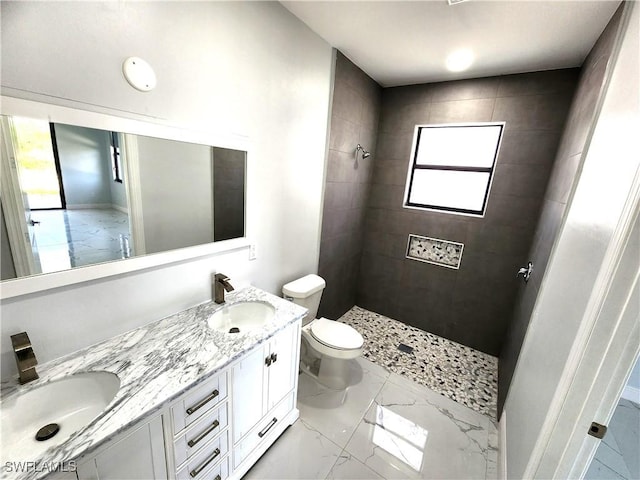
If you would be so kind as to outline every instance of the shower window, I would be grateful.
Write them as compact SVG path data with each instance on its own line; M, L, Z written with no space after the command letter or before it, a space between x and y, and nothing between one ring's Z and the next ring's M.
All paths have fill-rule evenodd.
M481 123L483 124L429 125L416 126L412 157L409 168L404 201L404 207L434 210L478 216L484 216L504 125L503 123Z

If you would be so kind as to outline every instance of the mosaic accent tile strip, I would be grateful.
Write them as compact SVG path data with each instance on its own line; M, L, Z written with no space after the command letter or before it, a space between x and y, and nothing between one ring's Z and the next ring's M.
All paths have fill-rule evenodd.
M409 234L407 250L407 258L437 265L449 268L458 269L461 261L464 245L461 243Z
M497 401L498 359L487 354L370 311L355 306L338 320L354 327L362 334L365 340L363 356L390 371L402 375L484 415L496 421L497 411ZM400 342L414 348L413 353L405 353L397 349Z

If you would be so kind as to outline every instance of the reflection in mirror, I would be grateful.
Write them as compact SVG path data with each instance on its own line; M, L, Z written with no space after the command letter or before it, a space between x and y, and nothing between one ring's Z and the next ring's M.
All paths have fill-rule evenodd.
M2 280L56 271L241 237L245 236L245 196L246 152L219 147L109 131L32 119L2 116L3 137L0 239Z

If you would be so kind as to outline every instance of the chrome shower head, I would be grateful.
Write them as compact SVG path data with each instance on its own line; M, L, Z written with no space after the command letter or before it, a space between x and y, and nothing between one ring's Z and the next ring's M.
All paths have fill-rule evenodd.
M359 151L363 152L362 153L362 159L366 159L367 158L371 155L369 151L366 151L359 143L356 148L356 156Z

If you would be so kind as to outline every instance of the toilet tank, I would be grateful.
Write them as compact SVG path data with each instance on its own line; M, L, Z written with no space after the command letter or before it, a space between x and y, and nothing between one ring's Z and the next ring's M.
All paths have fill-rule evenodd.
M307 315L302 322L303 326L307 324L316 317L323 290L326 285L325 280L317 275L310 274L288 283L283 286L283 294L285 298L309 310Z

